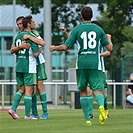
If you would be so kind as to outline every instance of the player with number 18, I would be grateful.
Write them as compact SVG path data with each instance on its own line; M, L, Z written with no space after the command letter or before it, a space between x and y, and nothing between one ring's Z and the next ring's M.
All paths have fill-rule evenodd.
M78 50L78 55L76 63L76 67L77 85L80 92L80 103L86 120L85 124L88 126L93 124L89 115L89 96L87 96L87 86L89 86L94 93L99 109L99 120L100 124L104 124L106 120L104 106L104 85L105 77L103 76L102 67L102 63L103 63L100 59L100 45L103 45L103 47L106 47L108 51L112 51L112 47L111 36L107 36L107 39L105 33L102 28L96 25L91 23L91 18L93 17L93 13L91 8L87 6L84 6L81 11L81 15L80 16L83 22L74 28L73 29L69 37L65 42L64 44L57 46L50 46L50 48L49 48L51 52L56 50L57 51L65 51L72 47L76 42Z

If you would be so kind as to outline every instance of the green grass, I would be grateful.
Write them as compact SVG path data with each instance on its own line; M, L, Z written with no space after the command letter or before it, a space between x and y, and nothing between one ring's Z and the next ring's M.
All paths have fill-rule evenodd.
M106 125L100 125L98 121L98 109L94 109L94 115L95 117L93 121L93 125L91 126L86 126L85 123L85 119L84 117L81 109L77 109L71 110L73 109L63 110L51 110L53 109L49 110L49 118L46 120L24 120L24 110L19 110L17 111L21 119L19 120L14 120L8 115L7 110L1 111L0 114L0 133L129 133L133 132L133 110L131 109L127 109L125 110L121 109L117 109L115 110L111 109L109 110L110 116L110 118L108 118L105 124ZM41 110L39 110L39 114L41 115Z

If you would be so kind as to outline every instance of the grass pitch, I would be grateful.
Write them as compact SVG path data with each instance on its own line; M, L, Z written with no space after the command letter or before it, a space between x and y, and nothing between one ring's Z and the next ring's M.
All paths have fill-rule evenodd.
M83 115L83 113L81 109L77 109L71 110L73 109L63 110L65 109L59 110L60 109L56 110L53 109L49 110L49 118L46 120L24 120L24 110L18 110L17 112L20 117L20 120L14 120L8 115L7 110L1 111L0 112L0 133L129 133L133 132L133 109L127 109L125 110L121 109L117 109L115 110L111 109L109 110L110 118L107 119L105 124L104 125L100 125L98 119L98 109L94 109L94 115L95 117L93 121L92 120L93 124L92 126L86 126L85 123L85 119ZM39 110L39 114L41 115L41 110Z

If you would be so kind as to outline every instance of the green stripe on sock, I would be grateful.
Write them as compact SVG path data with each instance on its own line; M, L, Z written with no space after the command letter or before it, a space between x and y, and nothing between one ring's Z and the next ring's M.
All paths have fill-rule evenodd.
M19 92L15 93L21 96L23 95L23 94Z
M87 96L88 99L92 99L94 97L92 96Z
M24 99L28 99L31 100L32 98L32 96L24 96Z
M80 96L80 100L85 99L89 98L87 97L89 96Z
M44 92L39 95L43 95L47 93L45 92Z

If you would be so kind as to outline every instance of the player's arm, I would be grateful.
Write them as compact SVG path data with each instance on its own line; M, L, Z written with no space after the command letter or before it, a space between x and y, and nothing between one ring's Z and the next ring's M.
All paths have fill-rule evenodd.
M100 55L101 56L106 57L110 55L110 51L103 51L105 52L101 52Z
M40 52L36 52L38 53L34 53L33 56L36 58L39 56Z
M66 28L62 27L60 27L60 29L66 38L69 38L70 35L67 33Z
M66 45L62 44L63 45L55 46L53 45L49 47L49 48L51 52L56 51L64 51L68 50L68 47Z
M35 42L31 42L31 47L33 54L34 57L37 58L41 52L38 46Z
M40 38L35 37L25 34L23 37L24 40L29 39L39 45L44 46L45 44L44 40L40 37Z
M109 42L109 45L106 46L107 50L111 52L113 49L113 44L111 40L111 35L110 34L106 34L106 36Z
M17 54L19 50L23 49L27 49L31 46L30 45L29 43L25 43L24 41L20 44L22 45L17 46L13 45L12 46L10 50L11 54L15 54L13 53Z
M75 32L74 29L71 33L71 34L67 40L66 40L64 44L57 46L53 46L55 45L50 46L49 48L51 52L54 51L65 51L72 47L74 44L76 40L75 36Z
M15 54L13 53L17 54L18 51L22 49L21 48L20 46L17 47L14 45L13 44L10 50L11 54Z

